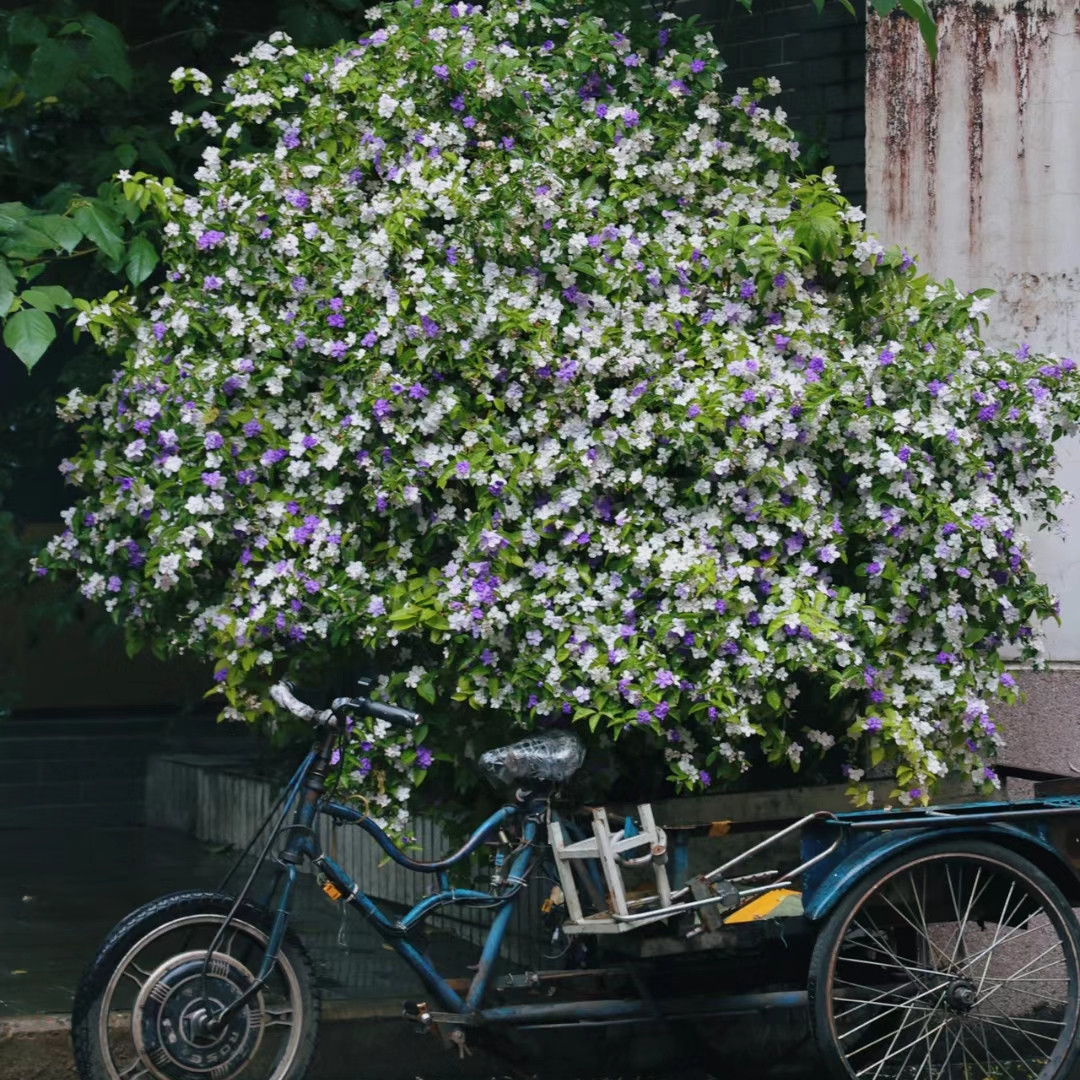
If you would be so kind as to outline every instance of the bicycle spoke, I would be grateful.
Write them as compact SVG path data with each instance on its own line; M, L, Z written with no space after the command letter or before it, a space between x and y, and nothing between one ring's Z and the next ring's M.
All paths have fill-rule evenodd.
M982 1022L1000 1031L1015 1031L1017 1035L1022 1035L1029 1042L1036 1053L1049 1058L1061 1035L1056 1038L1050 1035L1040 1035L1038 1031L1034 1032L1027 1031L1015 1022L1011 1016L1003 1016L999 1013L995 1013L993 1018L983 1015ZM1051 1044L1049 1049L1042 1047L1034 1040L1043 1039Z
M947 1018L935 1031L933 1040L928 1048L923 1060L918 1069L913 1080L919 1080L924 1065L929 1066L932 1072L931 1060L931 1056L936 1045L941 1037L942 1031L948 1027L949 1019Z
M940 1032L940 1030L948 1025L950 1019L946 1018L933 1031L921 1033L913 1042L891 1052L878 1063L879 1068L886 1061L896 1056L904 1051L920 1044L926 1036ZM855 1074L858 1077L864 1076L875 1066L871 1065Z
M853 1005L853 1008L839 1013L834 1013L834 1019L838 1020L864 1007L876 1006L881 1007L887 1007L891 1004L884 1000L895 992L888 991L872 999L865 999L838 997L833 997L834 1001ZM907 1001L903 1003L894 1003L893 1008L910 1008L924 1011L931 1007L926 1005L914 1005Z
M988 1059L992 1059L994 1063L1001 1071L1003 1076L1007 1073L1005 1067L991 1050L985 1034L984 1029L980 1021L977 1028L980 1040L986 1053Z
M908 1004L897 1004L885 1007L881 1012L856 1026L845 1031L839 1038L842 1040L847 1038L866 1027L881 1020L885 1016L898 1010L907 1010L926 1013L934 1011L933 1007Z
M878 1080L879 1076L895 1046L905 1029L909 1026L908 1022L912 1014L908 1014L895 1031L884 1056L881 1060L871 1080ZM926 1031L933 1013L931 1011L922 1022L922 1032ZM906 1065L908 1059L906 1056L901 1071ZM914 1027L919 1021L915 1019L911 1026ZM911 1052L909 1049L909 1057Z
M977 868L972 888L972 894L962 919L960 918L958 908L954 897L954 910L957 914L957 921L959 925L956 941L949 962L951 967L956 961L958 952L963 942L963 938L970 916L975 904L989 886L993 879L993 875L988 874L987 879L982 888L976 892L979 878L983 870L981 866ZM952 890L951 875L948 876L950 891ZM947 874L950 869L946 863Z
M264 1009L264 1014L267 1018L264 1023L264 1027L268 1028L277 1026L284 1027L291 1027L294 1022L294 1009L287 1007L277 1009L268 1008Z
M123 976L128 978L135 982L138 987L142 989L150 975L150 972L143 969L133 962L130 962L123 972ZM139 973L134 975L133 971Z
M1007 988L1009 993L1016 993L1035 998L1046 1005L1068 1006L1068 1002L1064 1000L1050 997L1040 993L1018 987L1009 979L999 981L995 987L984 994L983 1000L987 999L1000 988Z
M857 1047L852 1050L850 1056L866 1051L890 1038L890 1033L887 1032L870 1042ZM945 998L943 993L941 999L925 1011L932 1014L937 1012ZM906 1021L900 1025L900 1030L907 1026ZM895 1042L895 1033L892 1034Z

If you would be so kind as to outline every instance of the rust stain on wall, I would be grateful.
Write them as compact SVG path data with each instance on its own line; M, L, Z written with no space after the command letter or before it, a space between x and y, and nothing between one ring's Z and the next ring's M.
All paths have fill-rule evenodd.
M1049 37L1061 12L1058 0L1023 0L992 4L977 0L938 0L934 5L939 29L939 58L931 64L914 21L898 13L868 21L867 56L867 99L869 112L884 120L884 125L868 123L868 137L884 139L887 167L873 180L889 221L904 223L919 204L913 184L925 184L926 225L933 231L938 209L938 139L964 125L967 155L967 213L972 254L981 232L986 138L1013 132L987 133L987 104L992 94L999 103L1002 92L1015 94L1017 157L1025 157L1025 122L1033 74L1045 63ZM1077 29L1080 33L1080 7L1077 3ZM994 121L1001 123L1000 103ZM963 100L957 100L959 87L963 87Z

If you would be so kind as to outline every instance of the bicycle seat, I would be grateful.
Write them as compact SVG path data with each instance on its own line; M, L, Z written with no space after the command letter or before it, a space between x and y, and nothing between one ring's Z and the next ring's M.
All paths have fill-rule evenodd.
M584 762L585 748L578 736L571 731L551 731L530 736L510 745L489 750L482 754L479 760L480 768L490 780L505 783L515 783L519 781L537 781L560 782L567 780Z

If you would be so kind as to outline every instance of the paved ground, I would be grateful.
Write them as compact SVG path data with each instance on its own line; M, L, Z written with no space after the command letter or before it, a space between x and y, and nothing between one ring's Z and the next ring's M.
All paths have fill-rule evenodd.
M175 832L134 827L81 829L76 820L68 831L0 828L4 870L0 878L0 1080L67 1080L74 1077L66 1020L79 977L110 928L127 912L153 898L181 888L216 888L234 858ZM401 1002L416 996L420 984L358 917L349 912L345 948L340 948L338 909L310 885L299 892L296 923L314 959L328 1001L318 1054L309 1076L327 1080L412 1080L485 1080L509 1075L506 1065L480 1052L462 1064L431 1036L417 1034L400 1017ZM684 1031L635 1035L631 1027L538 1033L528 1046L528 1068L551 1077L658 1077L702 1080L712 1067L731 1080L742 1074L765 1080L759 1061L748 1073L703 1052L703 1043ZM430 949L444 975L467 976L476 949L447 935L433 935ZM798 1070L805 1048L794 1048L770 1075L787 1076Z

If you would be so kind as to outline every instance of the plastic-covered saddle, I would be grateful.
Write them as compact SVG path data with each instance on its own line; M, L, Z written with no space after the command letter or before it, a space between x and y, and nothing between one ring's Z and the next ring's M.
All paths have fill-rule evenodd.
M480 768L490 780L510 784L521 781L560 782L567 780L584 762L585 748L578 736L571 731L553 731L533 735L508 746L487 750L479 759Z

